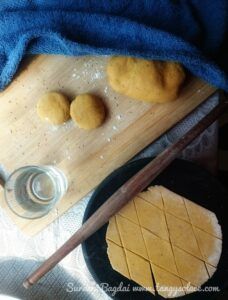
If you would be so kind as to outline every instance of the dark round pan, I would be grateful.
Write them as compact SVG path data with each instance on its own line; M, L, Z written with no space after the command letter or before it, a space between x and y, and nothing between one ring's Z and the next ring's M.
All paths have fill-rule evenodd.
M221 290L228 285L228 193L216 178L206 171L195 164L182 160L175 160L163 173L154 180L151 184L156 185L162 185L175 192L214 212L216 215L221 226L223 235L223 244L221 257L216 271L212 278L207 281L203 286L213 286L217 287ZM114 270L112 268L107 255L107 246L105 238L108 223L83 243L83 252L86 263L95 281L114 299L141 299L145 300L150 299L164 299L159 295L154 296L150 293L145 291L139 292L132 291L133 287L138 286L135 282L129 280ZM147 164L152 159L146 158L129 163L118 169L108 176L98 187L92 196L86 209L83 222L84 222L122 185L137 172ZM210 299L219 297L218 292L196 292L177 299ZM115 287L121 287L125 287L128 291L115 292Z

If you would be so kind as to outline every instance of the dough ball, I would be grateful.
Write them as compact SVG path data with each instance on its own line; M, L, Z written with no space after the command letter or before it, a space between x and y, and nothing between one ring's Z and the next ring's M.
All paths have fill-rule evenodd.
M70 117L70 104L67 98L63 95L59 93L55 92L49 92L51 93L44 94L39 100L37 104L37 112L40 119L48 122L51 124L55 125L59 125L67 121Z
M81 128L89 130L89 129L93 129L99 127L103 122L105 118L105 108L103 103L101 99L93 95L87 94L81 94L80 96L79 94L71 104L70 110L70 114L75 123Z
M185 74L184 70L180 64L175 62L168 62L147 60L130 57L115 56L109 60L107 68L107 73L110 86L117 92L137 100L140 100L150 102L161 103L175 100L178 97L179 89L185 78Z

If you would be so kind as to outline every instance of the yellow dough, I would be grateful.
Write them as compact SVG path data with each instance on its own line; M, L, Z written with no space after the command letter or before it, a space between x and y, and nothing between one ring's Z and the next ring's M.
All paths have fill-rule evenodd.
M173 252L170 243L158 237L148 230L142 229L142 232L145 243L148 253L150 261L155 264L172 273L173 274L178 275L177 269L175 264L175 260L173 256Z
M194 231L201 251L205 261L209 263L212 266L216 267L219 261L222 249L222 241L219 239L197 228L194 228Z
M121 242L119 233L117 229L116 221L116 217L115 216L113 217L109 220L109 225L107 229L106 235L106 239L111 241L115 243L116 244L121 246Z
M165 211L176 216L177 217L186 221L190 220L189 219L185 204L184 199L180 196L165 188L166 187L159 186L158 188L162 196L162 197L164 204Z
M122 243L125 248L147 259L148 258L146 248L141 232L140 227L134 223L123 217L119 215L116 216L117 227L120 234L120 238ZM137 243L136 240L136 236L137 238Z
M222 248L222 232L216 216L214 213L179 195L161 186L148 187L148 190L140 193L134 198L115 215L110 219L106 234L106 239L108 247L108 256L113 269L134 281L152 293L156 290L158 294L166 298L178 297L195 292L197 287L202 286L215 272L220 259ZM154 278L154 286L152 278Z
M212 212L203 207L198 205L195 203L191 201L185 201L186 207L187 210L192 224L210 234L213 235L218 238L222 239L222 235L221 228L218 222L216 215Z
M152 268L155 280L156 280L156 287L158 291L159 294L165 298L174 298L182 296L186 295L185 294L182 283L179 277L178 277L151 263Z
M125 276L125 277L130 278L126 260L125 258L125 254L123 248L108 240L107 245L108 243L108 255L110 258L112 262L112 267L119 272Z
M129 267L130 278L142 286L147 289L152 293L154 294L154 288L151 271L150 269L150 265L149 261L125 249L126 258L128 269Z
M49 92L51 93L44 94L39 100L37 104L37 113L41 120L47 121L51 124L55 125L59 125L67 121L70 117L70 104L67 98L63 95L59 93L55 92Z
M183 221L170 214L166 213L167 224L170 236L170 239L173 245L177 245L176 246L197 257L202 260L202 256L191 224ZM186 237L188 241L187 243L186 241Z
M206 264L206 266L208 273L210 277L211 278L215 272L216 270L216 268L208 264Z
M70 110L70 114L75 123L77 124L79 128L87 129L87 130L96 128L100 126L103 122L105 118L105 108L103 103L101 99L93 95L87 94L82 94L78 96L77 96L73 102L71 104Z
M160 192L156 186L153 186L148 188L148 191L140 193L140 197L146 201L147 201L157 207L161 209L163 209L163 200Z
M139 197L135 197L134 200L136 207L140 225L145 228L149 230L153 233L162 238L165 240L169 240L169 236L166 223L165 217L162 210L161 210L144 200Z
M185 71L179 63L167 61L154 61L130 57L114 56L108 61L107 70L108 80L111 87L117 92L137 100L140 100L150 102L161 103L175 100L178 96L180 88L185 78Z
M184 251L174 246L173 245L173 250L177 267L179 274L180 277L188 282L189 282L195 286L200 286L209 279L209 276L206 268L204 262L191 255Z

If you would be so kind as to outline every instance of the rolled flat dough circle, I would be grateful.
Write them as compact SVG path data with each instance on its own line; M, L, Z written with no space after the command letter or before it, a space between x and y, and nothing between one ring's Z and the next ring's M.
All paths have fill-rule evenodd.
M160 103L167 102L175 100L178 96L181 85L185 78L185 72L183 68L179 63L168 61L155 61L123 56L114 56L109 61L107 67L107 72L109 84L115 91L119 93L137 100L143 100L141 101Z
M153 294L154 288L150 273L152 273L157 287L163 287L167 289L173 289L178 287L175 297L186 295L184 293L182 279L188 287L199 287L205 283L213 274L216 270L222 251L222 232L216 216L213 212L173 192L162 186L154 186L145 191L140 193L120 210L117 214L110 219L106 232L107 252L110 262L114 270L128 278L145 287L152 287L151 291ZM166 298L172 297L168 290L157 289L157 293ZM186 293L191 293L196 291L196 289L189 289ZM151 271L149 267L151 264ZM146 274L146 267L148 270Z
M96 128L100 126L103 122L105 118L105 108L103 103L101 99L96 96L88 94L81 94L80 96L79 94L71 104L70 110L70 114L73 120L77 125L80 128L86 129L88 130Z
M67 121L70 117L70 104L67 98L67 97L60 93L55 92L51 92L43 95L39 100L37 104L37 113L41 120L46 121L51 124L55 125L59 125Z

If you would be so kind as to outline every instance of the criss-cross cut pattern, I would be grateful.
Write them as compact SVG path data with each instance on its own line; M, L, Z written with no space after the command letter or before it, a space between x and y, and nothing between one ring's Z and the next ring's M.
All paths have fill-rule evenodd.
M182 296L195 290L194 288L199 287L211 277L214 273L221 255L222 245L222 232L216 216L214 213L176 194L162 186L155 186L149 188L146 192L142 192L130 202L116 215L109 222L106 235L106 239L108 246L108 254L111 264L114 269L128 278L133 280L154 294L155 290L164 297ZM176 293L170 293L174 288L176 288ZM190 285L191 290L187 289Z

